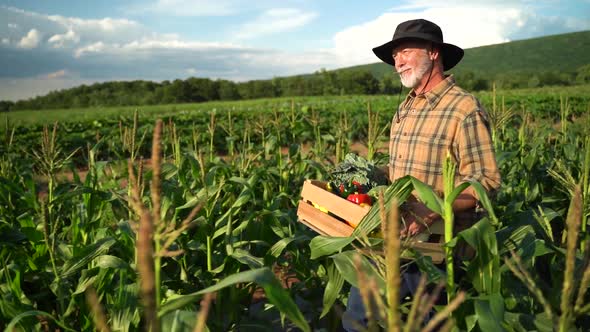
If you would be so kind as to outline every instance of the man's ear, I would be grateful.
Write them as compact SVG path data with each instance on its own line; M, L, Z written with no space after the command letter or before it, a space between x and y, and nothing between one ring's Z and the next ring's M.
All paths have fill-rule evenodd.
M429 55L429 59L432 61L437 60L439 56L439 52L440 52L438 48L432 46L428 53Z

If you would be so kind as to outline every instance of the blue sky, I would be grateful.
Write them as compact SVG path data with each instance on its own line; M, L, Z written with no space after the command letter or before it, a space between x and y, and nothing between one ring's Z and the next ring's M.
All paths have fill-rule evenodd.
M102 81L143 79L156 81L182 79L192 76L227 79L241 81L314 72L322 68L332 69L377 62L371 48L389 40L397 24L408 19L421 17L432 20L442 27L445 41L467 48L572 31L590 30L590 0L552 1L473 0L469 2L456 0L364 1L307 0L257 1L235 0L133 0L129 1L111 0L89 1L57 0L0 0L0 100L16 100L43 94L53 90Z

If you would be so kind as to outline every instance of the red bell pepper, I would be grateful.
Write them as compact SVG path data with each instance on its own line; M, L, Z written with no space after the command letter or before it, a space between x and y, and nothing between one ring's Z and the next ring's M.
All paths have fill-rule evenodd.
M372 205L372 199L370 195L366 194L358 194L354 193L356 194L350 194L347 198L347 200L359 205L363 204Z

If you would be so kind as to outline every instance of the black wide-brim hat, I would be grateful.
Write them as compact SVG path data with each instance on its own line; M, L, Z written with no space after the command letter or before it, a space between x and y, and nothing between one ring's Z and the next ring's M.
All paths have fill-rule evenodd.
M442 55L444 71L451 69L463 59L464 50L457 46L443 42L443 36L442 31L439 26L432 22L422 19L417 19L400 23L397 27L393 36L392 40L380 46L373 48L375 55L385 63L395 66L395 62L392 56L393 48L402 42L408 40L421 40L433 42L440 47Z

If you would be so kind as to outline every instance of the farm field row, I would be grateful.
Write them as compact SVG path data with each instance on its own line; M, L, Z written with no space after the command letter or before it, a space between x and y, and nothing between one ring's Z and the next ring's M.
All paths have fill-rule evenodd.
M63 123L72 122L87 122L128 118L137 110L150 119L183 116L195 116L203 112L207 113L213 110L222 111L252 112L289 109L294 102L298 107L305 106L321 110L339 108L343 110L352 110L359 107L363 108L367 102L371 102L375 110L392 112L398 103L398 96L385 95L367 96L347 96L292 97L235 101L213 102L186 104L154 105L119 107L46 110L42 111L19 111L3 114L6 119L14 125L23 126L50 124L56 121ZM524 107L531 112L548 116L558 116L555 112L559 110L560 103L567 100L574 113L581 113L587 111L590 103L590 84L566 87L548 87L529 89L507 90L480 92L476 94L486 108L491 108L495 94L498 102L504 101L507 107Z

